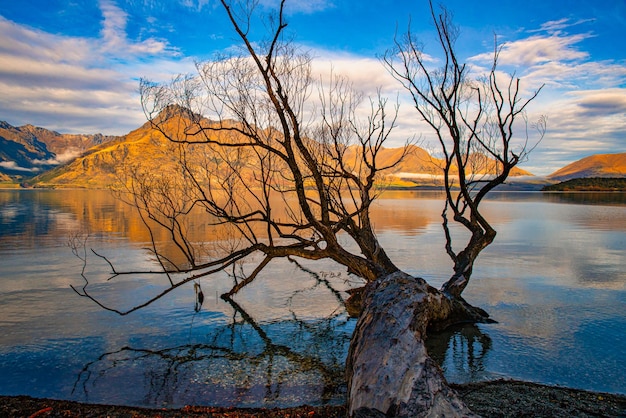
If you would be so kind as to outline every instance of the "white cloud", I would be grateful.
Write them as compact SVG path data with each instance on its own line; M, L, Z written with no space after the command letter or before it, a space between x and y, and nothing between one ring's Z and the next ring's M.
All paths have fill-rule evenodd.
M83 153L79 150L75 149L69 149L64 152L57 155L53 158L47 160L43 160L37 159L32 160L32 163L36 165L59 165L68 162L81 155Z
M585 91L574 91L569 94L582 113L589 116L612 117L616 115L622 118L626 117L626 89L622 88L614 88L610 89Z
M324 78L328 77L331 73L349 78L356 88L362 89L364 93L369 94L375 93L376 89L380 88L386 92L397 91L400 87L396 81L388 72L380 61L375 58L358 56L344 53L339 53L328 51L317 50L312 52L313 56L313 74Z
M137 41L128 40L126 33L127 14L109 0L102 0L100 4L103 16L102 27L99 36L93 38L61 36L17 24L0 17L0 38L4 40L0 45L0 113L4 119L15 125L30 123L67 133L86 133L125 134L145 122L137 92L139 78L145 76L165 76L184 67L192 68L191 62L178 58L178 52L162 41L150 38Z
M6 169L15 171L32 172L36 172L41 170L38 168L25 168L17 165L17 163L13 161L1 161L0 163L0 167L2 167Z
M586 52L577 50L574 46L590 36L589 34L579 34L564 36L557 34L547 36L535 35L528 38L515 41L506 42L500 46L502 49L499 56L499 63L504 66L529 67L545 63L557 61L557 62L587 59L590 55ZM493 52L488 52L471 58L472 61L485 62L490 62L493 58Z
M0 52L14 57L27 58L36 61L62 63L86 63L86 57L90 55L91 43L88 39L78 38L72 38L46 33L42 31L31 29L11 22L0 16L0 37L5 41L0 44ZM3 58L3 66L9 64Z
M565 165L591 154L626 151L626 87L626 63L612 60L594 61L592 56L582 48L583 42L596 35L589 33L566 33L566 29L588 21L583 20L572 22L568 18L545 23L529 37L504 43L499 58L499 69L514 72L520 79L526 95L531 90L544 84L544 89L528 109L533 115L543 114L548 117L547 132L544 139L523 167L536 174L548 174ZM485 53L470 58L474 65L489 65L492 59L492 53Z

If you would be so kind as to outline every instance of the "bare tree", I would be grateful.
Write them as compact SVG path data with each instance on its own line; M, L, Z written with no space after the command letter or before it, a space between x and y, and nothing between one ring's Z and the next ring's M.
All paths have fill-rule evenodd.
M395 124L396 108L379 96L368 100L356 91L345 78L334 76L326 83L316 80L311 73L311 57L296 47L287 36L282 1L277 14L267 18L269 37L256 43L248 37L257 2L231 2L224 0L222 5L243 45L241 51L197 65L198 75L180 76L165 85L143 80L140 85L143 109L154 130L155 143L168 143L162 171L138 165L126 167L120 195L137 208L153 237L157 229L166 230L176 254L166 253L153 238L152 251L169 283L169 287L145 303L126 311L110 309L125 314L154 301L184 284L226 269L233 272L233 288L223 296L230 297L254 280L267 264L277 258L292 256L315 260L329 258L347 267L350 272L369 281L398 270L378 243L369 215L370 207L379 192L380 173L398 163L404 156L384 165L379 164L377 157ZM220 238L221 247L194 242L190 221L201 212ZM253 266L242 272L237 268L245 258ZM141 273L117 271L112 265L113 275ZM351 238L348 243L338 237L343 234ZM86 285L80 293L90 298ZM367 116L359 116L364 108Z
M396 47L383 58L386 67L411 95L414 106L422 120L428 124L438 140L444 163L442 169L446 194L446 203L442 214L447 253L454 263L454 275L442 286L442 291L458 299L469 282L475 261L481 251L493 242L497 233L480 211L480 204L488 193L506 181L514 167L527 159L528 155L545 134L546 120L542 117L531 126L538 131L538 138L530 143L525 108L538 96L542 86L523 99L520 89L520 79L513 74L508 76L498 71L498 60L501 49L496 39L491 67L487 74L472 78L471 68L459 60L455 48L458 31L445 7L438 15L431 2L430 7L440 46L443 66L432 68L430 58L410 30L401 38L396 38ZM458 252L453 249L453 238L448 225L450 209L453 219L469 231L470 237L464 248ZM514 135L514 126L521 122L526 131L520 142Z
M364 310L359 319L350 349L347 366L350 415L376 416L377 411L394 416L469 416L473 415L447 385L440 371L428 356L423 340L430 330L465 321L481 322L489 320L487 312L466 303L461 296L469 281L476 258L494 240L496 232L478 208L488 193L506 180L515 166L524 160L535 145L530 145L527 131L520 144L514 142L513 128L519 118L526 124L525 109L542 88L521 99L520 80L513 75L503 82L497 69L500 49L496 45L491 68L487 75L474 80L467 65L460 62L454 49L457 31L445 9L438 15L431 2L430 7L443 57L443 66L432 69L422 47L409 28L405 36L396 40L395 49L386 54L383 61L390 72L409 92L419 116L428 124L438 139L444 159L443 172L446 196L446 203L442 214L447 253L454 262L454 273L439 291L399 272L390 275L368 286L365 295ZM448 222L449 209L453 219L470 232L469 240L461 251L455 251ZM535 125L539 132L539 142L545 131L545 119L541 117Z
M447 14L433 17L446 58L443 69L430 71L410 31L405 40L396 42L397 51L384 58L389 69L412 93L418 112L437 133L445 158L444 173L447 197L444 219L448 252L455 262L455 274L440 292L425 281L400 272L380 246L368 213L377 195L381 173L399 163L404 156L383 166L377 157L395 125L396 113L380 95L368 101L355 92L348 80L334 76L329 83L321 83L311 74L311 56L299 50L287 36L283 0L276 14L264 19L270 36L258 42L250 39L258 2L220 1L243 46L239 52L197 65L198 75L178 77L168 84L141 83L142 104L157 143L169 143L163 172L139 166L129 167L122 188L127 199L138 208L152 236L152 251L167 279L167 288L153 298L126 311L106 306L88 292L88 279L77 292L122 315L156 301L175 289L198 278L226 270L232 271L233 288L222 297L228 299L254 280L273 259L284 257L334 260L368 283L360 294L363 301L347 361L348 409L351 417L372 412L402 416L471 416L471 412L447 384L441 371L425 350L424 340L428 332L459 322L488 321L487 313L466 303L461 297L478 253L492 241L496 233L477 208L488 191L505 181L512 168L531 150L526 143L517 152L511 148L513 123L538 92L522 102L518 97L519 81L510 82L502 91L496 78L498 50L486 86L470 82L465 65L458 64L454 49L454 36ZM473 234L465 250L455 254L447 224L447 210ZM193 238L193 216L201 213L220 239L218 245L206 246L206 240ZM481 161L495 161L496 176L479 176L475 166ZM173 253L163 250L154 238L157 230L167 231ZM119 272L107 258L114 276L142 272ZM362 103L368 105L368 117L359 117Z

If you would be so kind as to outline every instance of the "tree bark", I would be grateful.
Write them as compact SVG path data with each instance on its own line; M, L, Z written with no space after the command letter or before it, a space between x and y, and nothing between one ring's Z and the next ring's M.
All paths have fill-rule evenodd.
M428 355L424 343L428 330L439 328L458 322L484 322L488 320L485 311L470 307L464 300L452 298L430 286L423 279L412 277L402 272L396 272L383 277L367 285L363 295L363 308L351 342L346 369L348 384L348 413L350 417L386 416L405 417L476 417L461 400L454 390L449 387L440 368Z

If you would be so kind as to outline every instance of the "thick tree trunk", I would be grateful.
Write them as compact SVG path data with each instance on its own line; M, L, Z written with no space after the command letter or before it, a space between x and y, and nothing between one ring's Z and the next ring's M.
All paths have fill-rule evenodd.
M415 278L399 271L381 278L367 285L363 295L363 308L352 339L346 367L348 386L348 408L350 417L383 416L414 417L465 417L475 416L463 403L455 392L448 386L440 368L427 354L424 343L428 329L441 328L455 322L483 322L487 320L486 312L471 307L461 299L454 299L431 287L422 278Z

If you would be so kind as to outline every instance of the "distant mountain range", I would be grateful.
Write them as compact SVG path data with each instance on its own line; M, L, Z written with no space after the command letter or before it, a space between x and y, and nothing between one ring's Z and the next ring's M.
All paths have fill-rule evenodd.
M81 135L71 134L62 134L42 128L29 125L15 127L6 122L0 121L0 181L18 181L26 178L30 178L38 174L69 162L86 153L95 146L121 138L113 136L107 136L100 134Z
M148 123L124 136L86 135L63 134L30 125L15 127L6 122L0 122L0 183L25 183L39 187L73 187L104 188L118 181L127 167L138 165L166 170L175 163L171 146L163 136L152 129ZM439 183L441 161L431 155L422 148L411 145L411 150L403 161L387 173L397 179L397 184L405 187L435 185ZM548 176L550 182L586 177L626 177L626 153L594 155L568 165ZM402 148L386 148L379 153L379 160L382 166L387 161L395 161L401 152ZM516 167L510 177L512 183L518 183L515 178L533 178L532 174ZM529 183L542 183L538 179ZM494 164L487 161L487 166ZM347 158L355 158L349 154Z

